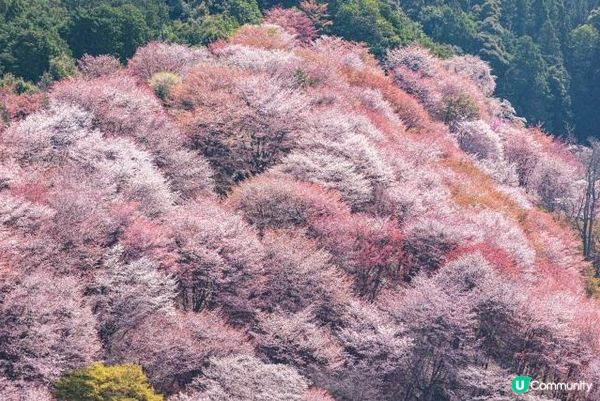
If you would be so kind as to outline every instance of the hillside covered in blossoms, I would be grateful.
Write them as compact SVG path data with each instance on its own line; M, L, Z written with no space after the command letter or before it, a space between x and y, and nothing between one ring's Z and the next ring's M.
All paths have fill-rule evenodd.
M121 382L140 376L136 395L117 388L96 390L97 400L182 401L339 401L600 400L600 307L593 295L593 266L584 259L576 222L585 199L590 149L561 143L536 128L527 128L508 102L492 97L496 83L487 64L472 56L456 56L441 60L419 46L395 48L379 63L363 46L329 36L316 37L309 20L296 12L273 12L259 25L242 26L226 41L218 41L205 48L153 42L139 49L125 66L112 56L82 57L78 74L34 94L0 93L4 105L0 133L0 399L8 401L79 401L92 380L114 367ZM516 374L557 382L586 381L597 384L590 392L539 392L516 396L509 385ZM100 398L112 390L123 398Z

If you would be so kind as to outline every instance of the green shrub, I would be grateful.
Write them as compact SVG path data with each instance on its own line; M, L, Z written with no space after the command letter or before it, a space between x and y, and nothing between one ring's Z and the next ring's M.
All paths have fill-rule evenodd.
M61 55L51 58L49 64L49 71L50 75L53 80L59 80L76 75L78 71L75 62L73 58L66 54L61 54Z
M297 69L294 73L294 77L298 86L303 87L308 87L313 86L317 84L316 80L311 77L308 73L301 69Z
M169 72L157 72L149 79L149 84L153 89L155 93L160 99L165 100L169 95L171 91L174 87L178 85L182 82L181 77L176 74Z
M38 87L34 84L19 77L17 77L11 74L6 74L0 77L0 88L8 88L15 93L20 94L31 94L35 93L39 91Z
M477 105L469 96L462 94L454 96L449 96L443 99L439 112L441 119L447 124L462 121L475 120L480 117L480 112Z
M163 401L163 396L156 393L148 383L147 379L139 366L131 364L108 366L97 363L88 367L75 370L55 383L55 394L58 400L63 401Z

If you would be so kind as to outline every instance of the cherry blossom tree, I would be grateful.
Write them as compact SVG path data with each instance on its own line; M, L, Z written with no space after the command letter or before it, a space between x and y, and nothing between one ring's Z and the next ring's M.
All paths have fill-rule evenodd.
M15 92L15 87L10 85L0 88L0 109L1 113L0 120L0 132L7 128L7 126L14 122L20 121L29 115L41 109L47 98L47 94L42 92L32 93L24 93L20 94Z
M386 58L386 68L393 69L399 66L403 66L412 71L417 72L426 77L434 77L441 73L438 60L427 50L418 46L409 46L405 47L400 47L389 51Z
M458 124L455 130L455 134L460 147L465 152L477 158L482 159L499 160L503 158L503 150L500 138L484 121L466 121Z
M195 380L190 387L202 389L196 393L182 398L175 398L176 401L223 401L230 400L240 401L244 400L253 401L285 400L296 401L301 401L308 386L306 380L292 368L279 364L266 364L255 358L247 356L231 356L231 357L211 359L210 364L204 371L202 375Z
M205 308L222 308L234 322L241 322L251 318L263 278L263 268L264 250L254 231L243 222L242 218L230 213L213 201L200 201L173 215L173 230L180 260L176 273L180 286L181 302L185 309L199 311Z
M476 84L483 94L490 96L492 95L496 87L495 78L492 74L492 69L488 63L475 56L466 55L464 56L454 56L445 61L446 68L452 72L469 79Z
M349 213L348 207L341 200L339 195L331 191L327 191L319 185L298 181L284 175L273 175L266 173L245 182L235 189L228 198L228 202L238 210L242 211L246 220L261 231L269 228L274 229L288 228L297 226L301 227L309 225L311 221Z
M278 25L287 30L291 33L297 36L300 41L305 42L309 42L316 37L316 30L312 22L305 14L295 8L285 9L278 7L276 7L269 10L265 15L264 22L271 24Z
M528 179L528 187L538 195L541 206L551 211L561 211L564 204L563 200L571 197L574 189L574 184L576 181L577 173L575 168L566 164L559 160L548 156L544 157L537 163Z
M397 85L417 98L430 113L432 117L442 121L448 125L463 121L476 120L485 115L489 114L490 105L488 95L481 90L481 82L473 79L471 74L466 72L459 67L452 73L445 68L444 64L426 49L415 45L402 47L389 51L386 60L386 67L393 77Z
M54 399L52 396L51 391L46 387L22 381L10 381L0 375L0 394L5 401L53 401Z
M73 277L59 277L39 271L20 276L2 272L2 301L0 305L0 367L2 374L12 380L20 380L47 383L59 377L64 371L88 364L99 355L100 345L95 330L96 322L89 307L83 299L81 284Z
M158 42L151 42L146 45L138 49L135 54L129 61L127 67L133 74L139 77L143 80L147 80L153 75L158 72L169 72L178 74L182 74L191 67L210 58L209 52L203 48L191 48L183 45Z
M418 286L399 301L401 305L395 306L392 313L400 318L413 342L409 352L409 361L406 369L397 373L396 386L392 394L399 398L433 400L444 396L446 389L452 387L450 383L456 380L457 369L466 364L475 352L474 316L470 310L467 300L450 296L439 287L424 284Z
M391 221L381 218L375 218L357 214L345 219L323 219L317 222L314 227L319 239L334 257L333 261L345 269L355 279L355 287L360 294L371 300L375 298L380 290L388 285L393 285L404 272L403 259L403 248L404 234Z
M167 179L182 196L189 197L209 194L212 189L211 171L204 159L189 151L185 146L185 138L166 115L159 102L150 89L139 86L133 78L120 74L88 81L74 80L62 82L53 89L52 97L64 103L82 108L91 114L94 126L107 136L117 136L130 139L140 148L148 152L151 156L150 161L164 173Z
M253 76L229 69L202 66L192 70L185 79L181 91L174 94L175 104L193 112L185 115L183 123L194 148L206 157L214 169L218 192L223 193L227 192L233 184L263 172L278 161L290 151L301 127L303 111L306 107L306 100L302 95L282 86L275 80L267 77Z
M134 363L142 366L153 386L161 392L174 393L181 390L203 371L211 357L218 358L241 354L248 355L252 353L252 348L243 334L227 325L218 314L206 311L201 313L192 313L180 312L169 314L151 314L134 328L124 333L124 335L111 341L107 360L112 363Z
M233 36L229 38L229 44L238 44L271 50L276 49L284 49L291 50L297 43L295 36L279 26L265 23L261 25L246 25L237 30Z
M273 363L280 363L292 366L309 376L311 372L318 372L323 373L328 370L336 368L342 362L342 347L328 331L327 327L320 327L318 323L313 322L312 311L307 310L293 314L284 314L277 311L273 313L261 315L259 319L259 323L253 335L257 344L257 351L259 355L263 356Z
M274 170L280 172L288 174L296 179L315 183L339 192L344 200L355 210L360 210L375 200L375 195L378 188L388 185L392 179L390 167L381 158L377 153L371 141L378 138L381 134L373 125L363 119L345 119L340 113L330 112L319 115L319 119L314 121L311 128L312 134L302 139L299 145L299 149L286 157Z
M332 264L330 254L319 247L317 243L297 233L291 234L285 234L277 232L268 232L263 239L266 256L264 264L266 278L263 292L264 304L263 308L269 311L277 309L287 313L298 313L308 309L321 324L334 324L338 322L347 304L352 297L351 284L350 279L336 266Z
M257 73L264 73L277 80L279 85L289 88L296 88L302 85L305 78L302 72L302 63L300 58L294 54L289 52L277 49L267 50L241 45L229 45L215 50L215 54L224 62Z
M312 388L308 390L307 390L303 397L302 401L335 401L333 397L332 397L324 390L316 388Z
M159 271L156 265L152 260L143 258L127 263L123 263L119 260L122 253L121 249L115 249L108 257L106 264L106 271L98 275L95 283L96 301L95 309L100 323L100 332L103 338L108 339L112 336L122 336L128 331L137 326L147 317L154 314L169 314L174 312L174 302L176 295L177 283L173 278Z
M86 54L77 62L79 70L84 77L91 79L100 77L104 75L109 75L118 71L121 66L120 61L115 57L107 55L94 56Z
M384 312L373 305L363 303L359 301L353 301L347 311L343 316L343 325L336 331L336 335L346 351L346 357L343 368L338 370L334 376L325 379L325 386L337 397L344 399L388 399L388 394L393 393L390 388L401 385L396 376L406 369L412 340L402 325L398 325Z

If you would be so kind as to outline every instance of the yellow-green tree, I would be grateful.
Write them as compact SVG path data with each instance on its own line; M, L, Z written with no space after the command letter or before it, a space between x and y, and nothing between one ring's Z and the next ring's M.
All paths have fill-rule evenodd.
M107 366L100 363L96 363L88 367L78 369L71 372L55 383L55 396L62 401L163 401L163 396L154 392L140 366L130 364Z

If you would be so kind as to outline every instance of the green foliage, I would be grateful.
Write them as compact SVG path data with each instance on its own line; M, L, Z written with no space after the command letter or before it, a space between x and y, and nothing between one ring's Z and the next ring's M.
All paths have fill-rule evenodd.
M445 5L440 7L429 6L424 8L421 13L421 21L425 32L436 41L451 43L461 47L467 51L476 51L477 37L477 26L475 21L466 13L459 8Z
M600 125L600 116L597 111L600 98L600 88L598 84L600 77L600 35L597 28L590 24L584 24L569 32L567 67L571 78L571 91L573 106L575 112L575 125L578 131L590 135L597 135L596 131Z
M76 65L75 60L67 54L62 54L57 56L50 59L49 64L49 74L53 80L59 80L76 75L78 71Z
M333 22L331 33L341 36L349 40L365 42L376 56L381 56L390 48L416 41L428 47L435 47L430 39L421 31L420 27L399 11L393 9L388 5L378 0L338 0L330 2L330 6Z
M26 13L4 23L0 17L0 72L9 72L29 80L36 81L49 67L49 60L66 50L66 45L59 35L57 27L52 27L48 15L40 14L36 15L25 12ZM15 11L9 11L10 16Z
M37 92L38 88L34 84L23 79L15 76L11 74L5 74L0 80L0 88L9 88L13 91L18 94L31 94Z
M204 0L207 6L210 14L226 14L232 17L240 24L254 24L259 22L262 15L256 0Z
M473 100L469 96L463 94L445 97L439 112L441 118L445 123L450 124L455 122L478 119L480 115L479 109Z
M153 75L149 80L149 84L153 89L155 93L160 99L165 100L167 99L171 91L175 86L179 85L182 81L181 77L176 74L168 72L158 72Z
M55 394L58 400L63 401L162 401L163 397L155 392L148 383L147 379L139 366L131 364L108 366L98 363L85 368L78 369L66 375L55 383Z
M574 67L583 69L584 71L592 67L593 60L591 60L596 53L600 37L598 30L593 26L588 24L584 24L571 31L569 37L569 44L570 58Z
M166 26L164 33L165 40L192 45L205 45L216 40L227 38L239 25L232 17L223 14L217 15L208 15L200 19L185 21L175 21Z
M55 3L61 4L64 8L64 11L71 16L80 9L93 9L103 5L115 7L120 7L124 5L134 6L142 12L145 22L153 32L159 32L162 26L169 21L170 10L167 2L160 0L97 0L93 1L85 0L59 0Z
M316 81L312 78L305 71L301 69L297 69L294 74L294 77L298 86L303 87L310 87L316 84Z
M376 54L382 54L385 49L399 45L399 41L390 22L386 20L382 17L379 2L375 0L351 0L340 3L333 15L335 20L334 31L337 34L351 40L367 42Z
M3 19L8 20L12 19L24 13L26 8L26 4L24 0L0 0L0 15Z
M523 115L532 123L542 123L546 129L558 134L566 134L574 125L576 132L581 139L594 134L600 121L595 110L600 102L600 60L598 50L600 39L592 33L591 28L600 29L600 9L596 1L578 0L486 0L470 1L466 0L446 1L404 0L387 2L397 4L414 20L422 24L424 32L436 41L456 46L467 52L477 54L490 63L498 79L497 94L510 100L519 114Z
M200 25L200 31L202 34L202 41L199 43L206 44L221 39L227 38L238 26L236 21L226 14L222 14L218 15L211 15L204 17Z
M191 45L205 45L217 40L229 37L234 30L243 24L255 24L259 23L262 15L257 2L253 0L228 0L224 1L210 0L198 0L183 4L176 3L173 10L181 16L185 14L189 17L174 20L165 25L163 32L164 37L169 41L183 43Z
M506 77L503 83L503 91L511 101L517 110L521 111L531 122L538 123L548 119L546 112L546 102L550 95L550 89L548 83L548 65L544 59L540 49L530 37L523 37L518 41L514 51L514 57L506 74Z
M557 63L548 67L548 77L549 97L545 99L548 116L544 121L545 126L550 132L567 133L571 126L572 122L572 110L570 90L570 78L563 64Z
M600 299L600 277L597 276L596 273L598 270L598 264L600 261L596 260L593 260L593 266L591 266L587 269L583 271L583 276L587 294L591 297L595 298Z
M106 5L102 5L91 9L79 8L74 15L69 30L68 40L74 55L78 58L86 54L96 55L107 54L118 57L123 61L132 56L137 48L152 38L151 37L149 28L140 9L132 5L128 4L116 7Z
M87 0L0 0L0 75L10 73L31 81L50 81L74 75L73 63L68 59L71 54L77 59L85 54L96 55L108 54L118 57L124 62L133 55L136 49L150 40L162 37L167 40L195 45L204 44L227 37L243 23L260 23L261 11L256 0L185 0L100 0L91 2Z

